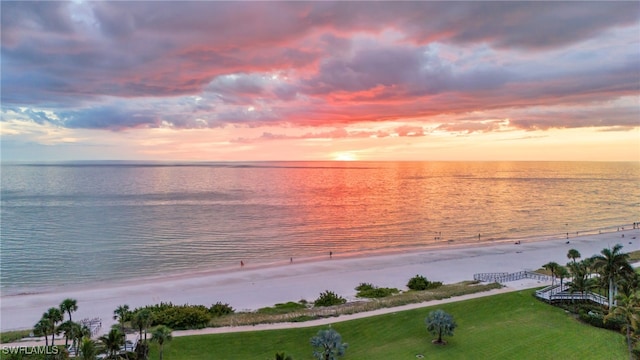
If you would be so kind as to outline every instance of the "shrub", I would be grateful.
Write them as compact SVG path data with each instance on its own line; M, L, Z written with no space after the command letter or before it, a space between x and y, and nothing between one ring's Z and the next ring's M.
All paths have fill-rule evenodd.
M343 304L346 303L346 299L343 298L331 291L326 290L325 292L321 293L319 297L314 302L314 306L319 307L323 307Z
M168 303L161 302L160 304L135 309L134 312L144 309L150 310L153 314L153 319L152 326L161 325L165 325L173 329L180 330L185 329L202 328L208 325L211 318L211 315L209 309L202 305L175 305L170 302Z
M217 302L217 303L212 305L209 309L209 313L214 317L218 317L231 314L235 312L235 310L228 304L227 303L223 304L221 302Z
M203 306L191 306L186 305L182 306L177 306L169 309L162 313L163 316L162 321L159 321L161 324L176 330L181 329L185 329L202 328L206 327L211 318L211 316L207 308Z
M624 327L625 323L624 319L620 317L616 317L608 319L608 321L604 322L604 315L596 312L590 311L588 312L580 311L579 316L581 320L593 326L606 329L619 331Z
M371 290L375 288L371 283L361 283L354 289L356 290L360 292L360 291L364 291Z
M395 288L382 288L376 287L369 283L362 283L354 289L358 291L355 297L364 298L381 298L386 297L399 292L399 290Z
M407 284L407 286L410 290L414 290L418 291L423 290L434 289L439 287L444 284L441 282L431 282L427 280L427 278L421 275L417 275L411 278Z
M307 308L305 304L292 302L288 302L284 303L275 304L275 306L262 308L257 310L257 313L264 314L283 314L297 311L298 310Z
M426 277L419 275L417 275L412 278L411 278L407 284L407 287L412 290L424 290L428 289L429 283L429 282Z
M377 287L372 289L361 291L359 291L356 296L362 298L383 298L394 294L399 293L399 290L395 288L379 288Z

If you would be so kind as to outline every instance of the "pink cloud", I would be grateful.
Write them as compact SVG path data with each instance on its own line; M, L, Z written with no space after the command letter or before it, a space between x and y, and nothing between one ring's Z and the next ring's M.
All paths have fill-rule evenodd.
M408 2L165 2L161 3L135 2L34 3L12 2L2 3L3 108L31 107L47 109L59 115L45 120L64 127L118 129L167 126L177 128L219 127L229 123L256 126L263 124L286 124L290 126L342 126L358 122L399 121L410 118L433 124L437 115L461 115L474 111L512 110L538 106L593 104L638 95L640 76L638 41L638 3L552 3L484 2L456 3ZM598 118L577 112L545 119L526 114L512 121L513 126L528 128L595 126L630 126L630 114L606 116L607 107ZM614 57L593 39L607 38L613 29L637 46L618 46ZM493 130L490 124L469 120L441 125L443 129ZM399 128L398 134L423 134L420 130ZM31 111L33 121L43 122L36 109Z

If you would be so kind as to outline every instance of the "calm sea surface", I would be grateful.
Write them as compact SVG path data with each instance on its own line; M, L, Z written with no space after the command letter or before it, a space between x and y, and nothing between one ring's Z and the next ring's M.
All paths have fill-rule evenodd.
M172 164L154 163L99 162L94 163L36 164L3 164L1 168L0 281L4 294L51 285L62 285L150 276L236 267L241 260L248 264L278 262L304 258L327 257L329 250L338 255L377 251L400 250L435 243L455 243L485 241L527 238L559 238L571 234L610 230L640 220L640 163L496 162L281 162Z

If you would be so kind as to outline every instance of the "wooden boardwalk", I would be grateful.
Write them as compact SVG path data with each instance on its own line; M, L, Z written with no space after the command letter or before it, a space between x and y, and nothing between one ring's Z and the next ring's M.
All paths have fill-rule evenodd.
M581 293L575 292L571 293L568 286L564 285L553 285L536 291L536 297L549 302L553 302L570 300L589 301L597 303L601 305L608 306L608 298L604 296L590 292Z
M581 293L575 292L571 293L567 285L552 285L536 291L535 296L550 303L554 302L570 300L591 301L603 305L608 306L608 298L604 296L590 292ZM534 279L542 281L549 281L553 280L550 276L529 271L521 271L513 273L500 272L494 273L482 273L474 274L474 280L478 281L503 283L512 281L516 281L524 279Z
M482 273L474 274L474 280L486 282L495 282L500 283L519 280L524 279L534 279L544 281L551 281L551 277L546 275L534 272L528 271L519 271L521 272L511 273L502 272L496 273Z

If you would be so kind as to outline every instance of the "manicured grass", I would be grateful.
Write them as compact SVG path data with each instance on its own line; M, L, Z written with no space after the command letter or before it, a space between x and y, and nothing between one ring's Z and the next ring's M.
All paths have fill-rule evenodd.
M627 358L624 337L618 333L592 327L581 323L560 309L550 306L535 299L532 290L528 290L477 299L339 323L332 325L349 345L345 359L387 360L392 359L416 359L416 354L422 354L428 359L593 359L603 360ZM312 349L308 340L325 326L313 328L242 333L180 337L165 345L164 360L194 359L274 359L275 352L284 351L296 360L312 359ZM440 307L454 316L458 324L454 337L446 338L450 343L444 347L431 344L432 337L427 333L424 319L429 312ZM151 358L157 358L157 349L153 346Z

